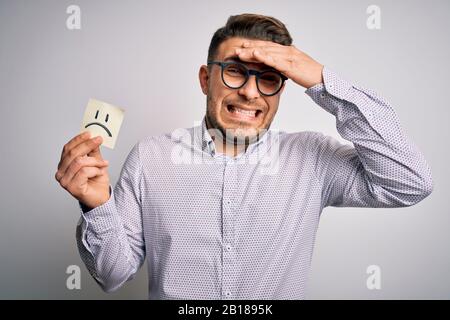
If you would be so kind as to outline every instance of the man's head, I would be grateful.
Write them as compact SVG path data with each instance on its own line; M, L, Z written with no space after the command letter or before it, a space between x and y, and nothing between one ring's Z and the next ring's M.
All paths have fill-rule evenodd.
M258 89L255 76L250 76L247 82L240 89L232 89L225 84L222 78L222 67L217 64L202 65L199 72L200 83L203 92L207 97L206 119L210 128L218 129L229 141L233 141L234 137L238 137L238 141L244 141L243 137L247 137L253 140L257 134L269 128L277 111L281 94L284 89L284 84L275 95L268 96L261 93ZM247 40L257 40L263 42L273 42L287 46L292 44L292 39L284 24L275 18L256 14L241 14L229 18L225 26L217 30L212 37L208 52L208 61L228 62L233 61L241 62L250 69L261 71L273 69L261 63L240 61L234 51Z

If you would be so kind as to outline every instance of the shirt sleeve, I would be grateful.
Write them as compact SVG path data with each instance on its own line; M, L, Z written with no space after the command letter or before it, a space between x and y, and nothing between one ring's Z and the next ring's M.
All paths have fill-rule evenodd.
M81 217L76 229L76 236L78 248L82 259L91 274L105 292L113 292L128 280L132 279L145 260L145 246L143 233L141 203L140 183L141 175L141 166L139 158L139 144L136 144L128 155L119 177L118 181L114 189L110 188L110 199L102 205L90 210L79 203L81 213Z
M319 106L335 116L337 131L345 139L353 143L353 146L341 143L333 138L319 133L319 138L317 144L317 174L322 185L322 206L349 207L401 207L414 205L428 196L433 191L433 184L431 171L423 156L416 146L407 138L395 112L389 103L373 91L350 83L344 80L325 66L323 72L324 82L311 87L305 91Z

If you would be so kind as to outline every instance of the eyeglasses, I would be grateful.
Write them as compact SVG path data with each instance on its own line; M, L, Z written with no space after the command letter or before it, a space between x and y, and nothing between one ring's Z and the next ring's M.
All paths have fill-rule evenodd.
M228 87L232 89L238 89L244 86L247 82L250 76L251 75L255 75L257 88L260 93L265 96L272 96L278 93L281 89L284 83L288 78L277 71L273 70L259 71L247 68L247 66L241 63L237 62L208 61L208 65L216 64L221 66L221 75L223 83Z

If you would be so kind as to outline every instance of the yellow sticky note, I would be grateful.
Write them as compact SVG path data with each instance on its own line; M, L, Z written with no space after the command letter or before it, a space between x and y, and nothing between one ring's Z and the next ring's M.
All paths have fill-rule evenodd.
M124 110L120 108L98 100L93 99L89 99L84 115L81 128L81 132L87 131L91 132L91 137L102 136L103 140L102 146L103 145L109 148L113 149L115 145L124 116Z

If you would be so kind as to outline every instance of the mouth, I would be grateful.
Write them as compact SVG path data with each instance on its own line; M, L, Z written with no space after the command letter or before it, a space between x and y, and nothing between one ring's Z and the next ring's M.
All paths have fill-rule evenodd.
M93 125L97 125L103 128L107 133L109 137L112 137L112 135L109 129L104 125L100 123L96 122L92 123L90 123L85 126L85 128L86 128Z
M230 104L229 103L226 107L227 111L230 116L230 117L246 121L254 121L259 119L263 113L261 109L255 109L243 108L239 106Z

